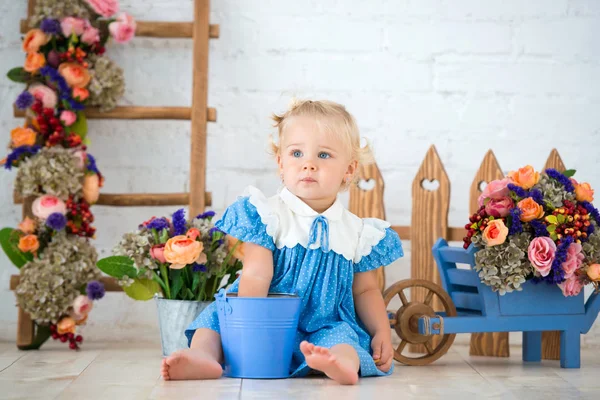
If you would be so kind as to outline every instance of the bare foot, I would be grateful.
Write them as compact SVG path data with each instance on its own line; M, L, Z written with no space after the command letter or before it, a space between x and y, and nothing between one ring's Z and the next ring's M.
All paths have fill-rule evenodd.
M162 360L161 369L161 374L164 380L187 380L210 379L216 379L221 377L223 372L221 365L207 354L201 350L197 349L190 349L176 352Z
M327 348L316 346L304 340L300 345L300 349L304 356L309 367L324 373L330 378L341 384L348 385L355 385L358 381L358 372L350 365L337 359Z

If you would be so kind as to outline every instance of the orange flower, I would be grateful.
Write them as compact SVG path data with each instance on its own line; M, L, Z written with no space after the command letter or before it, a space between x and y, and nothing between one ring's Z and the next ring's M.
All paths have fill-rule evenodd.
M89 91L84 88L76 87L74 88L73 89L73 97L74 99L79 101L83 101L89 97Z
M544 216L544 212L543 207L533 200L533 199L529 197L524 199L517 203L517 207L521 210L520 220L524 222L528 222L533 220L542 218Z
M482 235L485 242L487 246L492 246L499 245L504 243L508 234L508 229L505 225L503 221L499 219L496 219L489 222Z
M22 48L25 53L33 53L38 52L40 47L46 44L50 41L50 36L46 35L42 30L38 29L31 29L26 35L24 39L22 44Z
M591 264L587 269L587 274L590 280L595 281L600 281L600 264Z
M31 146L35 144L36 140L36 133L32 129L25 127L17 127L11 131L11 141L14 148L26 145Z
M191 228L187 231L186 236L188 237L193 240L195 240L199 235L200 237L200 231L196 228Z
M18 225L19 230L20 230L26 234L30 234L34 232L36 227L36 225L35 221L27 216L26 216L22 222Z
M170 268L175 269L180 269L195 262L202 263L206 261L206 255L202 253L203 245L200 241L193 240L183 235L179 235L170 239L166 242L163 254L167 262L171 263Z
M33 253L38 250L39 246L39 242L37 236L32 234L28 234L26 235L21 237L19 241L18 246L19 250L23 252L29 252Z
M28 53L25 62L24 66L24 70L31 73L35 73L42 67L46 64L46 60L44 55L40 53Z
M594 197L594 191L591 187L589 183L585 183L578 184L575 188L575 193L577 201L584 202L582 201L593 202Z
M535 171L531 165L526 166L515 171L510 171L508 175L512 180L514 184L521 187L525 189L529 189L533 187L538 182L540 178L539 173Z
M69 317L64 317L58 322L57 327L57 333L60 335L67 333L75 333L76 325L75 321L73 318Z
M99 197L99 193L100 183L99 176L96 174L92 174L90 175L86 175L84 179L83 186L83 196L86 201L90 204L96 203Z
M83 88L89 84L91 77L87 69L78 64L74 63L62 63L58 69L59 73L64 77L67 83L70 87L79 88Z

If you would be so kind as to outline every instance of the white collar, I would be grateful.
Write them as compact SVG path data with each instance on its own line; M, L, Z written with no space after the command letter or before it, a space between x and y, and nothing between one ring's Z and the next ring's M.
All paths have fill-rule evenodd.
M293 212L301 216L308 217L314 217L321 215L325 217L329 220L339 220L341 219L344 208L338 197L335 201L327 210L320 214L286 188L288 187L284 187L280 190L279 195L283 201L289 208Z

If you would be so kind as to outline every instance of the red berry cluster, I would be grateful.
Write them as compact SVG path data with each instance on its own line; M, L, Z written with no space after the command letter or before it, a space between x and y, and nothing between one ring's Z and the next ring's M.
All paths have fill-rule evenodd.
M466 224L465 227L467 231L467 235L463 239L463 248L467 249L472 242L472 238L476 233L484 231L489 221L489 216L485 210L485 206L481 206L478 211L469 217L470 223Z
M76 147L82 144L80 136L72 133L66 134L60 119L55 116L55 110L51 108L44 108L40 100L36 100L31 108L37 115L36 120L40 133L44 139L46 147L51 147L61 144L69 148Z
M85 59L87 53L80 48L71 47L65 52L60 54L60 58L62 62L75 62L81 65L85 68L89 66Z
M571 236L574 242L580 243L582 239L586 239L588 235L587 231L591 223L590 220L590 216L586 208L578 204L565 200L562 207L557 208L553 210L552 215L564 215L567 220L563 223L558 225L555 230L559 244L564 237Z
M69 345L70 349L77 350L80 348L78 344L82 343L83 339L82 335L75 335L72 333L67 333L59 334L57 328L56 324L51 324L50 327L51 335L54 340L59 340L63 343L69 341Z
M89 203L82 198L78 201L74 200L73 195L70 195L68 200L66 202L68 222L66 226L67 232L81 236L93 238L96 229L90 225L94 222L94 217L91 212Z

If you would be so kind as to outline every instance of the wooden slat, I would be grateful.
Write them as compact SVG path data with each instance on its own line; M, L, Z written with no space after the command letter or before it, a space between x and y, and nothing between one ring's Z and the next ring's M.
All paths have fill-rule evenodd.
M18 308L17 329L17 336L16 343L19 348L28 346L33 342L35 330L34 322L31 318L29 314L20 307ZM24 199L22 209L22 218L28 217L33 218L32 205L34 198L32 197L28 197ZM11 277L11 287L12 285L12 275Z
M103 283L106 291L111 292L116 292L123 291L122 287L118 284L116 278L103 276L98 280ZM20 275L11 275L10 280L10 290L15 290L18 285L20 281Z
M35 7L36 0L28 0L27 11L28 18L30 18L33 16ZM23 33L27 33L25 32L20 32Z
M208 31L210 11L210 0L194 0L194 16L193 37L194 43L192 72L193 76L192 101L191 132L190 183L190 199L189 208L191 216L203 212L205 208L206 160L207 130L206 132L207 115L205 111L207 107L208 85L208 64L209 42Z
M86 108L84 112L87 118L92 119L152 119L175 120L191 120L192 111L190 107L165 107L135 106L119 106L110 111L102 112L97 108ZM204 119L211 122L216 122L217 114L216 109L212 108L208 108ZM13 104L14 111L13 113L14 117L25 117L25 111L17 109Z
M101 194L96 205L113 206L168 206L187 205L189 202L189 193L157 193L153 194L147 193L142 194ZM211 193L205 193L205 204L209 207L212 203L212 197ZM13 196L14 204L22 204L22 198L14 191Z
M351 185L349 189L349 211L361 218L365 218L370 217L385 220L385 212L383 200L384 188L384 183L382 175L377 165L374 163L370 165L362 165L357 175L361 181L369 182L373 179L374 185L371 189L364 189L357 185ZM385 275L384 268L377 268L377 274L379 286L382 292L385 290ZM404 241L404 236L400 238Z
M465 230L464 227L448 227L445 232L440 236L446 238L447 241L457 241L461 242L465 234ZM412 240L412 234L410 226L402 226L392 225L391 228L398 233L401 239L404 241Z
M174 22L152 21L136 21L136 28L135 37L142 37L167 38L192 38L193 34L193 22ZM220 28L218 24L211 24L209 27L209 37L213 39L219 38L220 34ZM20 21L20 34L26 34L30 28L28 20L24 19ZM29 0L30 4L34 0Z
M475 333L471 335L470 346L470 354L475 356L479 355L482 356L509 357L509 336L508 332L491 332L489 333ZM470 203L469 211L471 215L479 209L478 199L481 194L480 185L482 181L488 183L494 180L503 179L504 175L492 150L488 150L472 182L470 189ZM462 233L466 233L464 229Z

